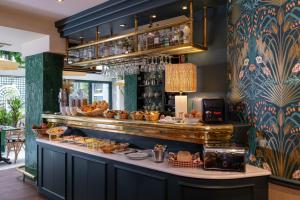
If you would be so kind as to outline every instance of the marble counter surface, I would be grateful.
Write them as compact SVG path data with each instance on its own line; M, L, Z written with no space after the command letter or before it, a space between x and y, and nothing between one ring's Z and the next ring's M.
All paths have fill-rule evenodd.
M43 139L37 139L37 142L51 145L63 148L96 156L120 162L150 169L179 176L191 178L206 179L237 179L254 177L263 176L268 176L271 174L269 171L249 165L246 166L246 172L235 172L213 171L208 171L201 168L175 168L169 167L167 161L161 163L157 163L153 162L151 156L147 159L143 160L129 160L126 156L117 154L107 154L94 151L90 150L85 147L83 147L76 145L54 141L51 141Z

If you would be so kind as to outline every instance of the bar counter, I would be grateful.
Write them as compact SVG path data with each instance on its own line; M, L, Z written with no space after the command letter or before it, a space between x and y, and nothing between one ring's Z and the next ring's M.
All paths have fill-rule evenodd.
M231 124L209 125L205 125L201 123L195 124L169 124L156 122L152 122L133 120L119 120L94 117L72 116L57 115L47 114L43 114L42 118L51 123L63 124L71 127L95 130L101 131L105 131L114 133L131 135L154 138L199 144L214 143L220 143L227 142L231 140L234 128L235 127Z
M246 166L246 173L235 172L213 171L209 171L201 169L195 168L175 168L169 167L166 160L162 163L156 163L152 161L152 157L144 160L133 160L126 158L126 156L118 154L107 154L89 150L86 148L75 145L64 143L42 139L37 139L37 142L52 145L58 147L64 148L70 150L76 151L87 154L103 158L112 160L145 168L162 172L167 173L178 176L186 177L190 178L207 179L234 179L254 177L262 176L266 176L270 175L270 172L266 170L249 165Z
M79 199L124 200L187 200L206 199L223 200L230 196L231 200L268 200L268 179L270 172L253 166L247 165L245 173L241 172L207 171L200 168L173 168L168 166L167 161L159 164L152 161L151 158L140 161L129 160L125 155L113 154L106 154L89 150L85 147L80 147L72 144L68 144L41 139L37 139L38 151L38 184L39 192L45 195L50 199Z

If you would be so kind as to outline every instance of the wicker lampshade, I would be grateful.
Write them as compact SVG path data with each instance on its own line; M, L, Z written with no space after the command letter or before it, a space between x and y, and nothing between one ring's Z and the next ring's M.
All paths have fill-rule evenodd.
M18 63L8 60L0 59L0 70L17 70L18 68Z
M186 92L184 93L192 92L196 92L197 90L197 66L193 64L189 63L183 63L181 64L167 64L165 68L165 91L168 92Z

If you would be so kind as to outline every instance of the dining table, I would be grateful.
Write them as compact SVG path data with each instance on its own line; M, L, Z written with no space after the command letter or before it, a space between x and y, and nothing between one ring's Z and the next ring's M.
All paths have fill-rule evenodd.
M0 162L4 162L8 164L11 164L11 162L9 158L6 158L2 156L2 152L3 153L5 152L6 140L6 135L7 131L11 131L20 130L20 128L18 128L10 126L4 126L0 125Z

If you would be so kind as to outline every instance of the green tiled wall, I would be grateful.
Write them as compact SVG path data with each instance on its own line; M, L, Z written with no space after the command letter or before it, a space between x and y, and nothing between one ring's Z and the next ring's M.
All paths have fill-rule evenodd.
M44 111L49 111L56 112L59 110L58 101L57 97L58 97L59 88L61 88L62 84L63 56L64 55L49 53L43 53L31 56L25 58L26 64L26 153L25 160L26 168L30 170L36 170L36 147L35 136L31 129L33 124L39 124L42 122L41 115Z

